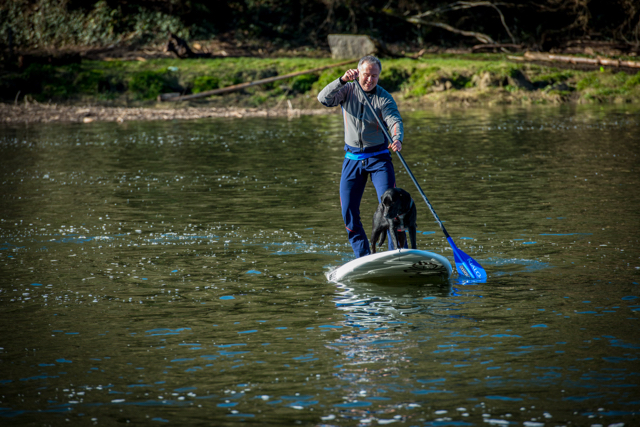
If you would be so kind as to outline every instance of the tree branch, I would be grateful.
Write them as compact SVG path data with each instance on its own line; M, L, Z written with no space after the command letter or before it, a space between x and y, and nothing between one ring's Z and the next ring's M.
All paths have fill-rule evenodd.
M451 26L450 25L438 22L425 21L421 19L416 19L415 17L411 17L406 20L412 23L432 26L444 29L448 31L470 37L474 37L482 43L490 44L494 44L495 42L491 37L485 34L477 32L470 31L460 30Z
M508 3L492 3L487 1L473 2L462 1L458 1L449 5L441 7L415 15L420 18L428 16L435 15L445 12L458 10L467 9L480 6L513 6Z
M494 3L487 1L472 2L464 1L459 1L449 5L424 12L408 18L408 22L418 23L417 20L421 20L420 24L432 25L427 22L422 20L422 18L435 15L446 12L473 8L474 7L492 7L498 12L503 26L511 39L513 44L516 44L516 40L506 24L504 16L500 9L496 6L501 5L509 5L505 3ZM484 41L477 36L479 35L483 38L491 39L490 37L481 33L470 32L466 32L467 34L450 26L447 28L443 26L448 24L442 24L438 25L435 25L453 32L469 36L475 37L483 43L495 43L492 41Z

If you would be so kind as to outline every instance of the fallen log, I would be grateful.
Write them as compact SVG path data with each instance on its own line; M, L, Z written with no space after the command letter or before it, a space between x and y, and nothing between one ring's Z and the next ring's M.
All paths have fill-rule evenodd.
M253 81L234 85L212 90L202 92L195 94L179 96L170 96L173 94L162 94L158 97L158 101L182 101L194 99L236 91L249 87L273 82L289 78L320 71L331 68L342 66L356 62L357 60L353 59L348 61L338 63L303 71L296 72L283 75Z
M476 45L472 47L472 52L474 53L482 51L494 50L499 49L503 51L508 48L518 50L522 50L523 46L522 44L504 43L497 43L493 44L484 44Z
M599 66L599 65L621 67L636 68L640 68L640 62L616 59L600 58L590 58L580 57L533 52L525 52L524 58L529 60L553 62L562 62L576 64L585 64Z

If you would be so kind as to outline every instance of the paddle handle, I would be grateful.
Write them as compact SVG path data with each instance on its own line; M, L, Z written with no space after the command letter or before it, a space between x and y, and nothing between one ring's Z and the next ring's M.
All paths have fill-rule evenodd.
M429 209L438 223L446 238L449 239L450 237L444 226L419 184L400 152L396 150L396 153L405 169L418 190L421 196L427 205ZM390 142L393 142L386 125L382 123L380 119L377 115L372 105L358 81L354 79L354 81L364 98L365 102L371 110L376 120Z

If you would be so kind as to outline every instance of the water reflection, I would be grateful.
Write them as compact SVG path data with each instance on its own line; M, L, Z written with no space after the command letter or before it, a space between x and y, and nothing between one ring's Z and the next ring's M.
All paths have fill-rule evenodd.
M402 285L382 285L374 283L360 282L351 282L347 284L340 283L336 284L337 292L335 303L338 309L345 312L345 322L348 326L356 328L382 328L389 324L406 323L402 318L416 313L429 313L430 303L438 297L446 297L452 294L452 286L447 280L443 283L430 284L417 283Z
M344 313L344 325L349 328L347 332L325 346L341 355L341 361L334 376L344 382L343 403L336 406L342 419L355 420L364 425L375 421L379 424L414 421L419 417L412 412L420 410L425 397L440 394L446 395L453 392L446 387L444 378L429 377L418 379L417 384L423 384L422 389L406 377L407 371L412 369L416 351L420 351L421 343L429 340L426 336L421 340L406 339L411 335L428 333L429 329L462 317L449 311L456 310L459 303L455 298L459 296L458 287L465 285L453 279L439 283L381 284L360 282L338 283L334 300L337 309ZM392 393L397 396L393 399L388 396Z

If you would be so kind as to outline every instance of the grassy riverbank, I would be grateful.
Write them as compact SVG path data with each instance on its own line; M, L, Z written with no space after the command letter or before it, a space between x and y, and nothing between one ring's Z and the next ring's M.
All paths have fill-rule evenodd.
M178 104L157 102L158 94L171 92L194 93L323 66L338 62L327 58L251 58L179 59L162 58L142 60L85 61L61 66L33 64L20 71L3 71L0 80L0 99L5 103L37 102L58 104L144 107L195 106L276 109L290 104L295 108L318 108L316 94L325 84L341 75L348 65L249 88L244 90ZM601 102L640 102L640 75L607 68L590 71L562 68L524 62L499 54L426 55L418 59L384 59L380 85L394 94L401 107L416 108L425 105L471 105L580 103Z

